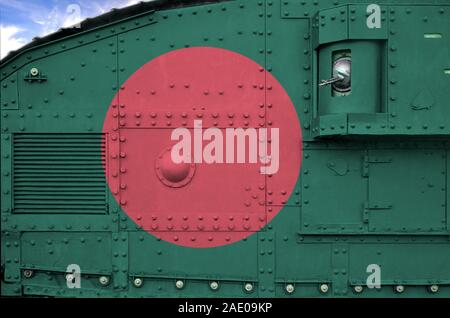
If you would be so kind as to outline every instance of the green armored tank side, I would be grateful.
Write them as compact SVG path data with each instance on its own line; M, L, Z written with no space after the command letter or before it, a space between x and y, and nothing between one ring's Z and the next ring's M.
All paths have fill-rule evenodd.
M1 171L1 296L114 297L450 297L450 53L450 7L447 1L239 0L235 1L153 1L114 11L34 41L0 61ZM258 141L272 146L279 128L280 166L272 173L259 168L274 159L274 150L265 158L236 165L207 165L204 159L180 167L169 160L170 132L179 127L194 134L200 122L212 133L255 129Z

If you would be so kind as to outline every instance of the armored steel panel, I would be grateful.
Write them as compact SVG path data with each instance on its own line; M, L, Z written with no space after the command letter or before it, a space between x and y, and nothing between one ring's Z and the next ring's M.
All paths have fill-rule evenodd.
M186 1L149 1L81 22L79 29L64 29L29 44L0 61L1 295L43 297L321 297L450 297L450 195L449 42L450 8L447 0L355 1L280 0ZM194 144L197 132L201 130L196 160L175 162L172 151L180 147L182 134ZM246 152L240 156L238 142L228 148L235 151L227 160L218 160L220 138L238 130Z

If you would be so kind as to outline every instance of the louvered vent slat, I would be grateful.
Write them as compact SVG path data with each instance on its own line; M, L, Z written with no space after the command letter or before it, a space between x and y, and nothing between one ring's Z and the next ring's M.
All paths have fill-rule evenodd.
M79 213L86 214L101 214L106 213L107 202L106 189L106 182L103 167L105 163L106 143L104 134L14 134L13 160L14 186L14 213L26 213L75 214Z

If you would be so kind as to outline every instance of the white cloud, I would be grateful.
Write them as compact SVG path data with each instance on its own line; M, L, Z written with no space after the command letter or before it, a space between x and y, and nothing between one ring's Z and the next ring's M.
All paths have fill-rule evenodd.
M0 58L4 58L10 51L13 51L18 49L27 43L29 41L19 34L24 31L24 30L16 26L11 25L9 26L0 25Z
M82 14L82 12L80 6L75 4L70 4L67 8L64 16L61 23L61 27L65 28L78 26L81 21L85 18Z
M141 2L140 0L128 0L126 1L125 1L123 5L120 7L124 7L133 5L138 3ZM141 1L143 2L147 2L148 1Z
M32 29L28 26L19 27L13 25L5 26L1 25L1 58L5 57L9 51L16 50L30 41L30 37L35 36L42 37L57 31L58 29L72 27L89 17L94 17L107 12L114 8L121 8L133 5L142 2L148 2L154 0L119 0L97 1L77 0L67 6L56 5L50 8L35 3L15 0L0 0L1 5L15 10L23 16L27 17L37 28ZM23 36L24 32L28 36Z

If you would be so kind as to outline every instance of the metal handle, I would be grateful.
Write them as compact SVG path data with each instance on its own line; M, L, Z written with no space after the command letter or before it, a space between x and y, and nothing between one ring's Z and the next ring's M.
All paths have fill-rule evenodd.
M319 84L319 87L323 87L331 84L334 92L339 93L346 93L350 92L351 88L351 58L347 57L341 57L334 62L332 68L332 77L326 80L322 80Z
M321 82L319 84L320 87L332 84L342 80L346 77L342 76L344 75L338 74L338 76L330 78L330 79L325 80L321 80Z

